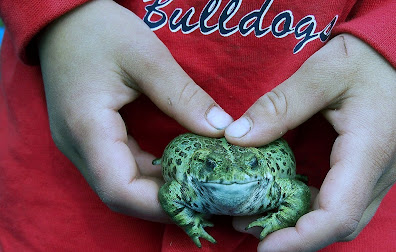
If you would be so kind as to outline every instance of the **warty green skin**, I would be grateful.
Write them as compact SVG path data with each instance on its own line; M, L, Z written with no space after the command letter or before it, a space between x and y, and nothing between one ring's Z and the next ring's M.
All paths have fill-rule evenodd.
M300 176L296 174L296 167L293 153L285 140L279 139L267 145L258 148L237 146L230 144L223 138L210 138L188 133L179 136L172 140L165 149L161 158L154 160L152 164L161 164L163 176L166 183L159 190L159 200L163 209L177 225L184 229L198 247L202 247L199 238L203 238L215 244L216 240L203 229L214 225L205 219L211 214L238 216L261 214L264 215L248 225L247 229L254 227L263 227L260 239L277 230L294 225L301 216L308 212L310 204L310 192L308 186L299 180Z

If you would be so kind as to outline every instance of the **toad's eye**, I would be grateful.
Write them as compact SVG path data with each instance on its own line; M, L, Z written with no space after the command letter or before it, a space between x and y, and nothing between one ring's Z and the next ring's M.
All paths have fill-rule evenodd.
M214 160L210 158L208 158L205 163L205 167L207 171L214 171L212 170L216 167L216 163L215 160Z
M256 157L254 156L249 160L248 165L253 169L257 168L259 164L258 165L258 161Z

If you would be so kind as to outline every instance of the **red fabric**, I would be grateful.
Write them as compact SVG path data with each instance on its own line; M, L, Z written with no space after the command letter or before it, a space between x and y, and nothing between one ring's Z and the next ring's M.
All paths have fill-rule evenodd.
M111 212L93 192L78 171L56 148L51 139L41 76L39 67L25 65L35 59L32 39L46 24L85 1L32 1L23 4L16 1L0 1L0 12L8 28L1 52L0 135L0 160L0 251L54 251L63 250L126 251L255 251L258 241L253 237L233 231L229 217L215 218L215 227L207 229L218 242L215 246L203 240L203 248L198 250L181 229L173 225L164 225L140 220ZM155 32L167 46L176 59L194 80L200 85L229 113L237 119L255 100L294 73L310 55L325 44L318 39L308 42L299 52L292 54L299 41L293 33L278 39L270 33L258 38L253 32L243 37L239 32L223 37L218 30L205 36L199 29L185 35L181 31L171 32L167 24ZM325 28L337 14L338 18L333 33L349 32L369 43L395 65L396 54L390 38L394 16L391 12L394 2L387 1L360 1L355 5L353 1L322 1L305 0L305 2L275 1L271 4L263 21L263 28L270 25L275 16L287 10L293 15L293 26L308 15L314 15L317 33ZM311 184L319 187L328 169L330 151L335 134L330 126L318 115L286 135L287 139L295 152L299 171L308 175ZM158 156L169 140L185 130L163 114L144 96L121 110L130 131L144 149ZM394 187L388 194L371 222L353 242L333 244L322 251L396 251L396 210L396 188ZM175 1L160 9L169 17L176 8L181 8L184 14L192 5L197 13L191 18L191 24L198 21L199 15L208 1ZM241 7L225 26L232 29L249 12L260 9L264 1L240 1ZM142 18L146 15L146 8L155 1L118 1ZM223 1L218 10L208 22L208 26L215 25L221 12L230 1Z
M396 20L395 16L396 12L396 1L389 0L387 1L378 1L364 0L362 1L357 1L356 5L345 23L340 24L334 31L335 34L342 33L348 33L360 38L369 44L381 54L394 66L396 66L396 47L394 44L393 32L391 32L392 27L396 27Z
M68 11L69 11L90 0L70 0L66 1L48 0L22 1L2 0L0 3L0 15L4 22L12 38L12 43L13 43L18 55L25 61L33 62L37 62L36 52L34 47L31 43L33 38L41 31L41 29L60 16Z

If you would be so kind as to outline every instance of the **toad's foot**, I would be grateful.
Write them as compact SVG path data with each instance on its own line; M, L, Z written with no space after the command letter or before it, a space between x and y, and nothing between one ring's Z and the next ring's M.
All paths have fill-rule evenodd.
M175 222L178 222L179 224L185 231L190 237L197 246L201 248L201 243L199 237L205 239L212 243L216 243L216 240L210 235L206 232L205 227L213 227L213 224L205 219L204 220L204 215L193 211L191 209L185 208L174 218Z
M307 185L300 181L296 180L282 179L276 180L276 182L280 190L279 195L281 195L280 200L280 204L276 212L271 212L267 215L256 220L249 224L246 229L249 229L253 227L262 227L263 229L260 234L260 240L264 239L268 234L283 228L294 226L297 222L300 217L308 212L310 205L310 191Z
M185 231L191 238L195 244L199 247L201 247L201 243L199 239L201 237L207 240L212 243L216 243L215 239L206 232L204 228L213 226L213 224L205 219L205 215L201 213L195 211L188 207L190 203L191 203L192 199L196 197L195 193L191 189L182 187L180 184L175 181L172 181L165 184L160 188L159 195L159 199L162 206L165 212L171 217L173 221Z

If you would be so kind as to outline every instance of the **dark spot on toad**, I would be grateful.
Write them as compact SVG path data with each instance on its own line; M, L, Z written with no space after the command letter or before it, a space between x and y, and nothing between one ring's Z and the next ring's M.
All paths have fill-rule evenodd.
M177 165L181 165L182 164L182 160L181 159L177 159L176 162Z

